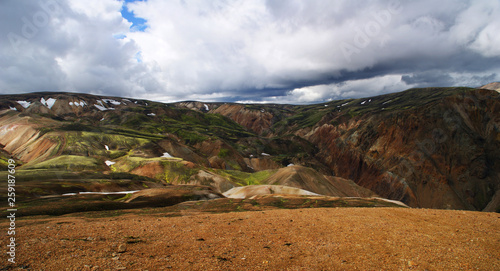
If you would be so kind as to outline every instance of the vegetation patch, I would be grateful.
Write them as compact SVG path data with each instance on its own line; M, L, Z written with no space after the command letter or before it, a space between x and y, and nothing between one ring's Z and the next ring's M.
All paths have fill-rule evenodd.
M217 170L216 173L222 176L228 178L232 182L236 183L242 186L253 185L260 185L262 181L266 179L278 171L276 170L266 170L260 171L253 173L244 172L236 170Z
M23 169L62 169L71 171L82 170L102 170L104 167L104 163L94 158L90 157L81 156L73 155L61 155L63 156L56 157L49 160L32 165L26 165Z
M193 175L197 174L199 170L198 168L190 168L179 162L173 161L162 161L161 163L164 169L164 180L168 183L188 183Z

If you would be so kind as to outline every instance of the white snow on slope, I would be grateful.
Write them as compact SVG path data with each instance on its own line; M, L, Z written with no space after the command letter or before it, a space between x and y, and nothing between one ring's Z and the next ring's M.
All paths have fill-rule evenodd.
M207 112L208 110L209 112L209 108L207 104L204 104L204 106Z
M104 111L109 110L103 106L95 104L94 105L95 107L102 111Z
M70 193L61 194L64 196L69 196L81 194L99 194L103 195L120 194L129 194L134 193L139 191L140 190L136 190L134 191L128 191L110 192L88 192Z
M107 145L105 145L105 148L108 152L109 150L109 146Z
M18 103L26 109L27 108L31 105L31 102L23 101L17 101Z
M56 101L56 99L50 98L46 100L42 97L40 101L42 104L46 106L50 109L52 108L52 107Z
M17 111L17 108L13 107L10 107L9 105L10 110Z
M110 103L114 105L119 105L122 103L112 99L102 99L102 101L104 101L106 103Z
M69 105L72 106L78 106L76 107L80 106L83 107L88 104L84 101L79 101L81 102L69 102Z
M113 162L108 160L104 162L106 163L105 164L108 166L115 164L117 162Z
M172 156L167 152L163 153L163 156L160 157L169 158L173 158L173 156Z

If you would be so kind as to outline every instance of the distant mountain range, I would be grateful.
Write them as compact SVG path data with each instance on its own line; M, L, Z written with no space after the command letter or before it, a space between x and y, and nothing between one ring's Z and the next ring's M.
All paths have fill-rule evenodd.
M410 89L402 92L358 99L350 99L310 105L208 103L191 101L168 104L144 100L73 93L47 92L0 96L0 166L5 174L8 160L12 156L17 162L18 191L28 205L35 200L66 193L137 190L175 184L192 184L209 186L219 195L237 186L269 184L291 186L322 195L349 197L365 197L374 196L401 201L411 207L495 211L500 211L500 83L492 83L477 89L463 87Z

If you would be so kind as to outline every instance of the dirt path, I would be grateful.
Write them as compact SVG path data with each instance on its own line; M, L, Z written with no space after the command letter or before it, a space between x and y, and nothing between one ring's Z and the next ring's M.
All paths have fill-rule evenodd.
M145 215L129 214L117 217L89 218L66 216L47 219L28 219L18 221L18 243L16 259L19 266L29 266L34 270L413 270L500 270L500 214L458 211L392 208L319 208L312 209L278 210L267 211L188 215L177 217L165 217L160 214ZM8 243L5 234L0 243L4 249ZM1 267L8 263L3 252ZM0 228L8 228L3 219Z

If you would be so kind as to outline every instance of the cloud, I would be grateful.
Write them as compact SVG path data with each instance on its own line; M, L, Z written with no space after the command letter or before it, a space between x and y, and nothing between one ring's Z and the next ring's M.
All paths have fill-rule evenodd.
M387 76L382 76L356 80L348 80L341 83L324 84L297 88L287 92L282 96L267 97L265 100L242 100L237 102L246 103L275 103L298 104L304 104L325 102L338 99L355 98L374 96L385 93L394 92L413 87L416 85L414 84L408 84L403 80L401 80L402 75L385 75Z
M500 38L496 34L500 28L500 4L495 1L353 1L292 0L288 1L267 0L243 1L169 1L65 0L25 1L5 0L0 3L0 43L0 93L44 91L69 91L152 99L164 101L192 100L309 103L341 98L368 96L403 90L410 87L459 85L476 86L494 81L500 81ZM139 28L128 21L132 13L143 26ZM127 11L125 20L123 10Z

